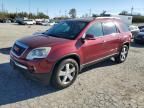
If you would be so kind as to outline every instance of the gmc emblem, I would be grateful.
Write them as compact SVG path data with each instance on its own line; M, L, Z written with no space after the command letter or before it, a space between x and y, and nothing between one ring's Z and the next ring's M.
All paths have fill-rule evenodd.
M18 52L19 50L20 49L16 46L14 46L14 50Z

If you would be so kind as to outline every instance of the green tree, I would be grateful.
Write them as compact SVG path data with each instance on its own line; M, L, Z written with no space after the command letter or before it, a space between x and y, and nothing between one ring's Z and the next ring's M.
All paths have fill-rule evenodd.
M118 14L120 15L128 15L128 11L123 10L123 11Z
M47 18L48 20L49 16L45 15L43 12L39 12L37 15L38 18Z
M71 18L76 18L76 13L77 13L75 8L71 9L70 8L69 14Z
M41 12L36 15L37 14L29 13L29 14L26 12L12 13L4 12L0 12L0 19L15 19L17 17L27 17L31 19L40 18L48 18L50 17Z
M101 16L105 16L105 15L107 11L106 10L102 10L104 11L99 15Z
M100 16L97 14L93 14L92 17L95 17L93 18Z

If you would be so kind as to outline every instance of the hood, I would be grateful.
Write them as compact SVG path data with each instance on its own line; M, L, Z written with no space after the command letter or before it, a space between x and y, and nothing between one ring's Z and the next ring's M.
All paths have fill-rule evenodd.
M59 44L65 43L69 41L70 41L70 40L62 38L59 38L48 36L41 34L40 36L40 34L36 36L32 36L24 38L23 38L17 41L23 42L22 43L27 45L32 48L43 47L49 47Z

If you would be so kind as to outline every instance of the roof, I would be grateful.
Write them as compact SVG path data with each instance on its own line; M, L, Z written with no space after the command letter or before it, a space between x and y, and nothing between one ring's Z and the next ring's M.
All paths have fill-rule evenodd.
M90 22L94 20L94 18L75 18L73 19L69 19L66 21L79 21Z
M104 19L108 20L112 20L110 19L115 20L120 20L120 18L116 17L98 17L94 18L90 17L91 18L81 18L69 19L66 21L79 21L90 22L98 19L99 21L99 19L106 20Z

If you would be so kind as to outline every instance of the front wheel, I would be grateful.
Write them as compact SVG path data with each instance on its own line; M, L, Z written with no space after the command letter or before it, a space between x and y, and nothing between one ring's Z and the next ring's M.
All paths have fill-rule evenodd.
M115 56L115 61L118 63L123 63L126 59L128 54L129 48L127 45L123 45L123 46L118 56L116 58Z
M55 88L62 89L63 89L71 85L72 84L73 84L77 77L79 71L79 67L77 62L75 60L71 59L67 59L62 61L55 67L53 76L52 77L52 84Z

